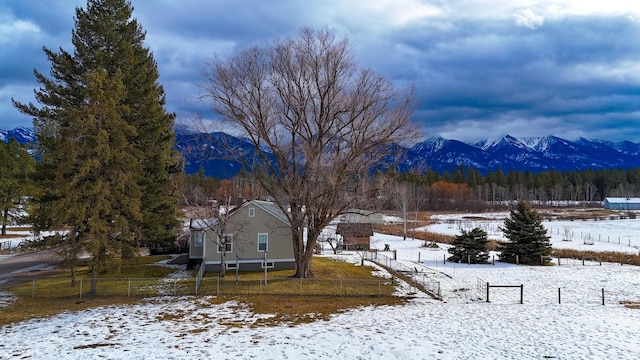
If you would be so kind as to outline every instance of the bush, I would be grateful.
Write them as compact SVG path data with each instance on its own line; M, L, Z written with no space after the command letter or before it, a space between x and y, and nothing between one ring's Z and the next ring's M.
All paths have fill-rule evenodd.
M487 233L479 228L475 228L468 232L462 230L462 234L456 237L452 243L453 247L449 248L448 252L453 255L449 257L448 260L454 262L486 263L488 261L489 255L487 248L488 239L487 238Z

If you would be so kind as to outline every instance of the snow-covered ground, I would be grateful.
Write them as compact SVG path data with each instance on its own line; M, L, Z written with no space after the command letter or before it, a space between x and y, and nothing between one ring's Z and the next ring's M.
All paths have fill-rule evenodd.
M560 249L571 249L597 251L608 251L638 254L640 247L640 216L636 219L610 220L543 221L543 226L547 229L553 247ZM450 214L434 216L438 223L427 226L426 230L436 233L451 235L459 235L462 229L468 231L476 227L486 231L490 239L501 240L506 240L500 228L504 223L504 219L508 217L509 213L502 212L498 213L468 214Z
M255 315L241 304L230 302L220 305L211 305L206 298L157 298L136 306L117 306L62 314L46 319L32 320L0 328L0 358L127 359L241 358L270 359L332 358L361 359L640 359L640 343L636 340L640 327L640 309L628 309L620 301L640 302L640 268L615 264L577 264L543 267L518 266L499 263L495 265L467 265L443 263L447 247L423 248L420 240L403 240L399 237L375 234L371 244L381 250L388 243L396 252L399 261L415 268L420 276L430 276L441 282L443 302L421 295L403 306L365 307L332 316L329 320L293 326L285 324L274 327L252 326L261 315ZM477 285L486 282L496 285L523 285L524 304L520 304L520 290L515 288L491 289L491 302L487 302ZM627 235L623 229L635 227L628 223L597 222L613 235L613 227L620 225L620 236ZM358 264L360 259L357 253L343 253L335 256ZM588 249L602 251L612 244L595 241ZM577 222L570 222L574 231L581 230ZM578 240L564 242L559 237L559 243L580 244ZM605 305L601 305L603 288ZM558 304L558 288L562 302Z

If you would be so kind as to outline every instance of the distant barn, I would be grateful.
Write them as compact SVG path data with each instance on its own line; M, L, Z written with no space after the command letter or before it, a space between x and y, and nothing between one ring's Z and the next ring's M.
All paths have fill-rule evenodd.
M614 210L640 210L640 198L618 197L607 197L604 201L604 208Z

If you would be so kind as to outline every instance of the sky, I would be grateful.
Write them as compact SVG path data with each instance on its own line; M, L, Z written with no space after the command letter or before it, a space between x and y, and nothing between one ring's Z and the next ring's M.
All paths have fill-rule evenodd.
M216 120L209 104L201 100L206 62L215 56L225 58L254 46L262 47L284 37L295 37L301 28L328 28L340 37L347 37L353 46L354 55L361 67L370 69L392 81L398 89L415 86L417 106L413 121L425 138L437 136L467 141L507 134L520 137L552 135L572 140L582 137L593 139L640 142L640 3L627 0L590 1L584 0L531 1L527 0L273 0L216 0L133 0L134 16L147 33L145 44L153 53L167 97L167 109L177 114L177 121L189 123L196 118ZM51 66L41 48L73 50L70 42L76 6L86 7L86 0L0 0L0 129L11 129L18 126L31 126L32 120L12 107L11 98L24 102L33 101L33 90L39 86L33 74L34 68L47 74Z

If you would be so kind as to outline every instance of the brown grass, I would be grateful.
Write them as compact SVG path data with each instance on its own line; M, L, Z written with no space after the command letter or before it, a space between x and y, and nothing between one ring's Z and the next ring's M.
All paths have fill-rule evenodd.
M606 252L584 251L565 249L553 249L551 256L559 258L566 258L582 260L606 262L640 266L640 255L636 255L614 252Z
M276 316L260 321L255 325L270 325L283 322L295 324L323 319L327 319L330 315L361 306L378 306L403 304L407 299L391 296L394 288L390 283L380 287L379 283L381 279L372 275L370 267L357 267L349 263L318 257L313 260L314 281L305 282L305 286L315 286L326 287L329 282L338 279L360 279L349 284L349 290L343 290L363 295L343 296L329 296L325 295L305 296L297 295L297 288L292 291L290 295L248 295L240 293L207 298L208 303L218 304L234 300L246 305L254 312L260 314L272 314ZM47 290L51 292L51 296L30 298L30 283L23 284L23 294L17 300L0 311L0 326L35 318L45 318L67 311L74 312L103 306L136 304L149 299L142 296L112 296L77 298L79 297L54 297L60 289L68 289L68 273L63 273L36 281L65 282L66 286L53 286ZM117 275L123 278L144 273L156 267L145 265L153 260L149 256L148 259L139 259L137 264L125 264ZM271 281L268 286L298 286L299 282L291 278L293 271L273 271L268 274ZM264 273L240 273L240 281L258 281L263 278ZM235 280L235 274L230 274L220 281L232 284ZM218 274L207 274L210 281ZM203 291L201 295L212 295L212 292ZM185 315L177 313L170 316L180 317ZM383 296L378 296L379 288L383 291ZM275 278L283 278L279 285ZM158 321L166 320L159 317Z
M640 309L640 302L636 301L621 301L620 304L624 305L624 307L631 309Z

